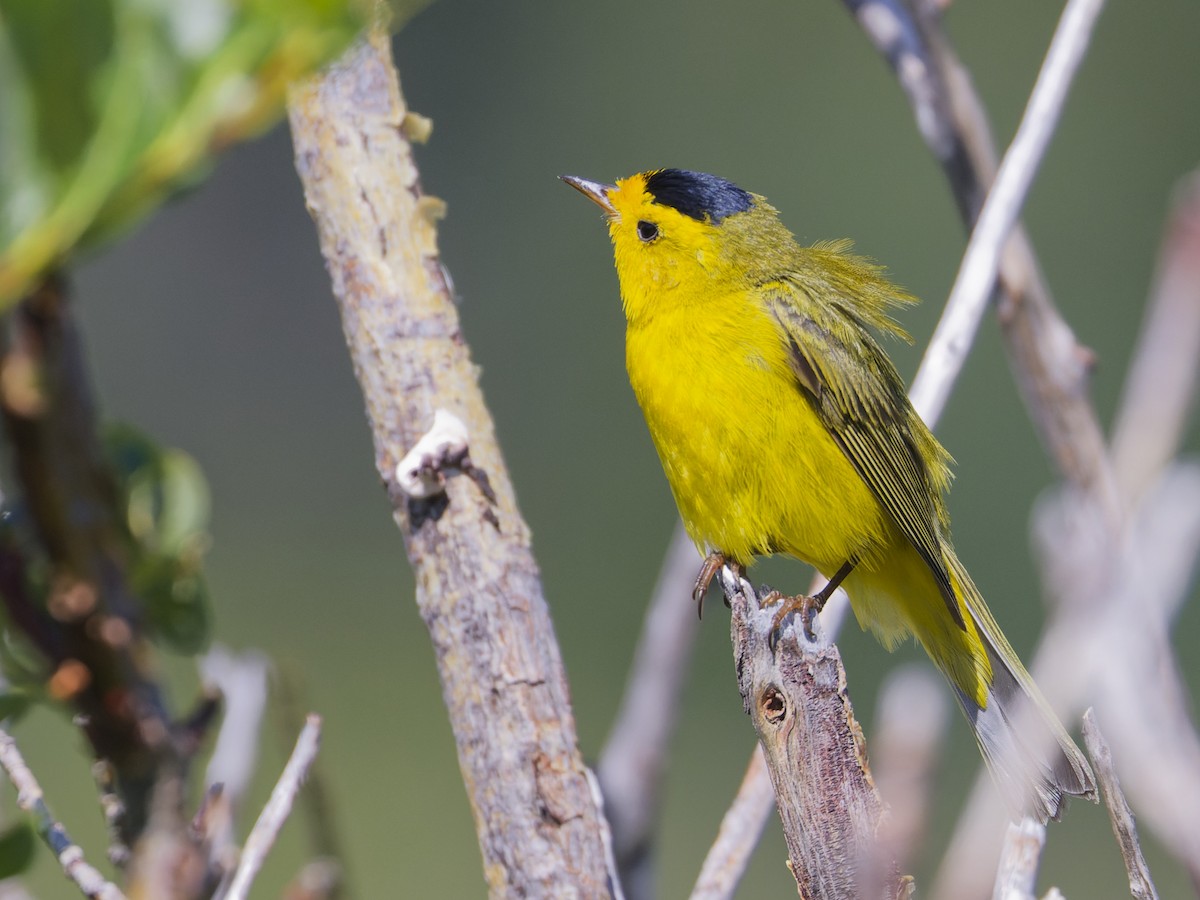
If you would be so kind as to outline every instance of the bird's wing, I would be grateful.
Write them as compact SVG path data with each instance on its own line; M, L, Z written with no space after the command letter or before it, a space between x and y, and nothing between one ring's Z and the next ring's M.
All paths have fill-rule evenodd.
M900 376L853 309L824 294L819 298L802 298L803 286L786 279L772 286L765 296L766 307L779 324L799 386L809 398L828 431L906 537L928 565L956 622L965 629L960 607L944 562L938 530L938 509L927 465L918 453L910 417L915 418ZM821 310L820 320L805 309Z

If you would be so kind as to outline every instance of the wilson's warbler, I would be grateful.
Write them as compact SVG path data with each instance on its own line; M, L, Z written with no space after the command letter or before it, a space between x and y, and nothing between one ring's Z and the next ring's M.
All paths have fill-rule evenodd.
M916 300L886 279L881 268L849 252L849 242L799 246L766 200L714 175L664 168L605 184L565 175L564 180L601 206L606 215L627 323L626 360L628 374L688 533L708 560L698 583L699 596L721 561L745 567L758 555L783 553L806 561L832 581L819 595L784 604L781 613L799 606L810 614L841 581L861 625L874 631L888 648L912 633L948 679L973 728L982 752L1007 797L1041 819L1059 816L1065 795L1096 796L1090 766L1043 700L952 548L944 496L950 480L949 458L909 402L903 381L870 330L906 337L889 313ZM1035 710L1015 727L1018 708Z

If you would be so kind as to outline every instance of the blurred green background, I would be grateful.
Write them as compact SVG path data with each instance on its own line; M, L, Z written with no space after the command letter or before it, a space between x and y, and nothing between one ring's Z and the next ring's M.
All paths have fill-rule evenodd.
M418 152L425 189L450 203L440 246L461 298L461 313L542 569L569 675L584 755L597 754L615 712L642 615L676 513L623 373L622 320L609 248L597 211L555 179L560 172L607 180L659 165L714 171L769 197L802 242L849 236L927 303L904 316L918 346L891 348L909 378L956 271L965 241L941 173L924 149L895 80L837 1L570 4L442 0L413 18L394 42L409 105L435 120L433 141ZM284 127L226 155L207 182L77 269L74 281L102 410L196 455L211 482L215 505L209 575L220 641L262 649L303 683L308 705L326 717L323 757L358 897L484 897L478 853L427 639L412 600L411 576L372 463L370 439ZM1200 7L1190 0L1110 4L1028 205L1026 220L1059 305L1099 361L1093 392L1105 422L1112 412L1140 319L1172 184L1200 161ZM1042 605L1028 547L1028 510L1053 477L1010 380L994 322L988 321L938 432L959 463L951 504L957 547L1016 647L1027 655L1039 628ZM740 778L754 738L735 689L724 609L709 604L670 769L660 853L662 897L685 896ZM958 1L946 23L991 110L998 140L1011 136L1062 5L1041 0ZM56 810L97 859L104 841L78 736L61 718L38 711L17 733ZM1123 897L1123 872L1102 811L1078 803L1051 833L1041 881L1075 897ZM979 761L967 728L953 720L931 838L917 878L928 877ZM869 735L877 683L888 668L919 656L909 647L890 656L850 624L841 641L853 698ZM777 822L772 821L740 896L794 896ZM268 862L256 895L273 897L307 854L304 828L297 818ZM1186 607L1175 633L1193 690L1200 681L1200 611ZM267 727L258 797L264 799L294 735ZM1149 859L1165 898L1186 892L1185 875L1149 840ZM32 883L43 897L72 895L44 853ZM769 563L755 576L792 590L807 582L801 566ZM180 709L190 701L195 679L181 660L166 659ZM683 596L679 616L695 614Z

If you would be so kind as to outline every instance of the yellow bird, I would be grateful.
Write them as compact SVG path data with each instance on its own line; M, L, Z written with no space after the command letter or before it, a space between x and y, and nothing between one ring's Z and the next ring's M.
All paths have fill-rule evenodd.
M562 176L606 212L627 324L625 365L685 526L707 561L698 581L699 596L722 562L746 568L756 556L781 553L803 560L831 580L818 595L787 600L775 621L798 607L811 616L839 583L846 589L860 625L871 628L888 648L912 634L950 682L1003 793L1032 815L1058 818L1066 795L1096 796L1091 768L1044 701L952 548L944 496L950 480L949 457L911 406L903 381L870 329L907 338L889 312L915 301L871 262L849 253L849 241L800 247L764 198L710 174L663 168L607 184Z

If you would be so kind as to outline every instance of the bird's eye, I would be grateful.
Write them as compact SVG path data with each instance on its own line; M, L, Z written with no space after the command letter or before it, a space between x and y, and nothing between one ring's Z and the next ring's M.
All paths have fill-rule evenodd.
M642 220L637 223L637 233L640 240L646 243L652 242L659 237L660 232L658 226L650 221Z

